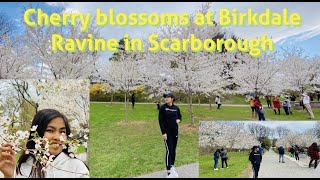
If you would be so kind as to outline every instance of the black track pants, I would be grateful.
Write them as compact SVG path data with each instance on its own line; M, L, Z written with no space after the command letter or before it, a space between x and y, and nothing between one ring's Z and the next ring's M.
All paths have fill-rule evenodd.
M166 154L165 158L166 166L167 170L170 170L171 166L173 166L175 162L176 152L176 148L178 140L178 129L169 129L167 133L167 140L164 140L164 142L166 150Z

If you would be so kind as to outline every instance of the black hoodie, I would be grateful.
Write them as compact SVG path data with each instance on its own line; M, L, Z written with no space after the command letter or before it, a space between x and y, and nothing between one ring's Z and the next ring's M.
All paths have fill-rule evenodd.
M262 160L262 155L258 152L253 152L255 151L251 152L249 156L249 160L250 160L252 164L260 164Z
M163 134L167 133L168 129L178 129L178 124L177 126L176 120L178 119L182 120L181 114L179 108L175 105L170 106L166 104L164 104L160 107L159 114L159 123L162 134Z

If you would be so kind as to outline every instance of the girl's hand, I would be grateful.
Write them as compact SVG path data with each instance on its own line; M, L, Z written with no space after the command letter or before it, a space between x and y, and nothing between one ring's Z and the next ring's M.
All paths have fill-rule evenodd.
M178 120L177 118L176 123L179 124L181 120L179 118Z
M162 136L164 140L167 140L167 134L163 134Z
M0 170L4 175L5 178L10 178L14 177L14 170L16 165L15 156L15 151L11 148L13 148L13 145L11 144L3 144L0 148Z

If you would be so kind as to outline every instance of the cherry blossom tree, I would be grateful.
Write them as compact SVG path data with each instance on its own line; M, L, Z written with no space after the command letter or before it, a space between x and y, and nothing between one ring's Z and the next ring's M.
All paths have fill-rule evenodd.
M144 61L141 65L142 76L143 80L142 83L146 90L147 91L151 93L151 95L155 98L161 97L162 94L167 91L173 91L177 90L174 85L174 80L172 74L173 69L171 67L172 63L168 60L160 58L165 55L162 51L158 53L146 53L145 56Z
M5 35L0 38L1 39L0 48L0 79L22 78L29 77L33 77L35 73L34 74L34 69L32 65L32 61L24 55L28 54L27 53L27 50L12 37L8 36L9 35Z
M220 53L216 52L210 53L204 51L198 52L192 52L189 46L188 51L178 52L169 52L163 53L163 56L157 56L157 59L163 59L171 62L171 75L174 80L175 87L183 91L187 96L188 105L188 109L190 116L190 120L191 124L194 124L194 120L192 102L192 97L197 91L201 90L203 94L203 92L209 84L217 89L221 88L219 83L215 82L223 82L219 80L221 72L219 63L226 58L224 53ZM190 25L182 27L180 26L166 26L159 29L159 35L160 39L168 38L169 39L177 38L180 39L190 39L191 34L203 41L206 39L215 37L223 31L221 26L216 23L212 25L199 26L194 23L196 17L196 13L200 12L201 13L206 14L210 8L210 3L203 3L201 7L194 13L189 16Z
M320 58L318 57L311 58L304 55L303 54L303 50L298 48L294 48L290 49L285 49L283 55L283 68L284 66L283 71L282 71L284 75L283 82L288 90L290 90L300 92L315 92L313 91L320 89L316 86L314 85L319 85L319 80L318 82L320 71Z
M229 74L232 74L233 80L238 87L236 91L242 94L245 93L255 92L255 94L266 95L274 94L277 95L281 93L284 88L282 85L283 77L281 73L283 67L281 63L277 57L277 53L265 53L260 57L254 58L247 54L243 54L243 55L237 58L239 62L233 69L233 71Z
M284 136L288 135L291 131L291 130L283 126L279 126L275 128L275 133L278 138L282 138Z
M201 121L199 127L199 144L200 148L209 148L207 147L215 148L219 148L221 147L233 149L250 149L253 145L257 145L260 144L255 137L250 134L250 133L246 131L243 124L233 124L226 122L221 122L223 123L212 121Z
M277 140L276 144L277 146L290 147L295 145L299 145L301 147L308 147L314 142L319 143L319 140L314 134L307 132L300 133L296 132L292 132L284 136Z
M268 137L270 136L271 128L268 127L262 124L255 123L251 123L247 125L247 127L249 131L252 135L258 139L262 137Z
M80 21L75 26L65 27L44 26L40 27L33 27L25 25L24 29L24 33L18 37L19 40L22 44L28 51L25 57L33 60L34 69L37 70L37 78L62 79L86 79L90 77L94 70L94 63L100 58L100 53L96 52L91 52L88 50L81 52L77 49L75 52L61 51L53 52L51 39L52 34L59 34L64 37L75 39L82 39L87 38L90 33L94 38L99 38L99 30L98 26L94 25L94 18L86 32L80 31ZM36 15L32 15L30 18L34 21L37 19ZM65 11L59 11L58 13L62 14Z
M136 89L138 85L142 84L142 77L143 75L141 71L141 66L142 60L141 54L137 53L132 53L121 51L119 53L119 59L115 61L110 61L105 65L103 69L99 69L101 73L101 79L104 79L105 82L112 85L115 90L119 90L124 92L125 102L125 121L129 120L128 119L128 102L129 92Z

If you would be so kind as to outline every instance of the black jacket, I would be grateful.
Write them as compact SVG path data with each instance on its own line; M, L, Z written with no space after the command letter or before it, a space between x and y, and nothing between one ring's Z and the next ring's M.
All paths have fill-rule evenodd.
M282 154L280 155L285 154L285 151L283 147L279 147L278 150L279 154Z
M254 153L256 152L251 152L249 156L249 160L250 160L252 164L260 164L262 161L262 155L258 152Z
M169 128L172 129L178 129L178 124L177 126L176 120L178 119L182 120L181 114L179 108L175 105L170 106L166 104L164 104L160 107L159 114L159 123L162 134L163 134L167 133Z

